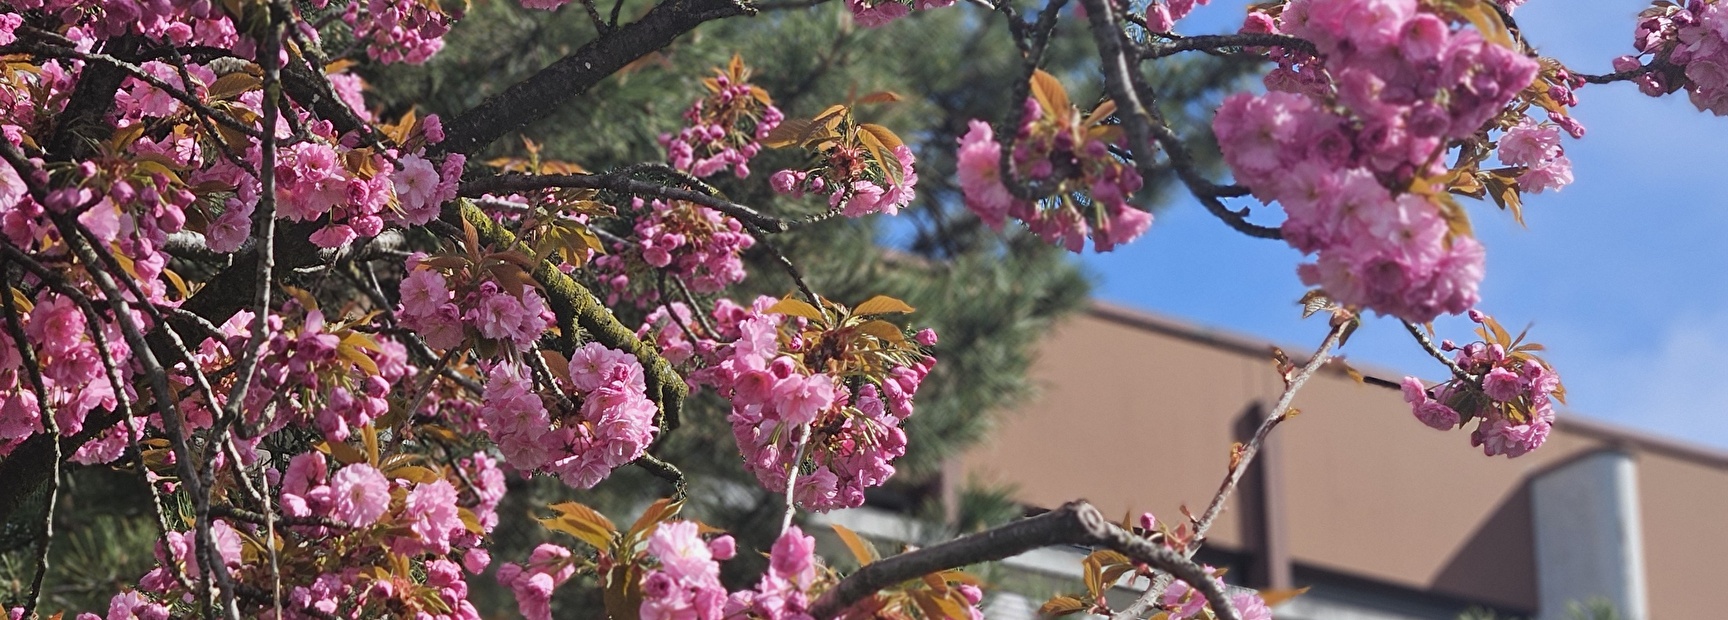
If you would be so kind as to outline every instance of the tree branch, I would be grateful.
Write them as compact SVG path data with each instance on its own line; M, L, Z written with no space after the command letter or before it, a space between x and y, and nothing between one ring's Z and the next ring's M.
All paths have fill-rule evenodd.
M550 115L566 102L582 94L630 62L669 45L676 39L703 23L711 20L755 13L750 5L734 0L666 0L658 4L639 20L602 35L525 80L513 85L445 123L446 139L433 148L436 152L474 154L504 135Z
M636 180L619 171L603 174L538 175L511 174L480 178L464 182L460 191L462 196L477 197L487 194L523 192L551 188L603 189L622 193L685 201L714 209L764 231L776 233L788 231L792 226L784 220L766 215L750 207L732 202L711 194Z
M848 576L818 599L811 609L811 614L818 619L834 618L847 608L884 588L934 572L984 562L1000 560L1038 548L1066 545L1097 545L1114 550L1134 560L1175 575L1203 594L1220 620L1238 620L1239 616L1223 591L1199 566L1175 551L1133 534L1110 522L1093 506L1083 501L1074 501L1049 512L930 547L926 547L869 564Z
M683 378L654 347L638 338L632 330L625 326L585 287L547 261L541 261L530 274L545 290L549 304L558 318L560 333L557 345L566 356L574 350L578 340L578 331L584 331L601 344L633 354L643 366L650 398L661 407L663 430L677 429L680 409L688 388ZM441 217L446 222L459 227L464 222L474 227L480 242L499 248L516 249L521 245L514 235L469 201L460 200L445 203Z

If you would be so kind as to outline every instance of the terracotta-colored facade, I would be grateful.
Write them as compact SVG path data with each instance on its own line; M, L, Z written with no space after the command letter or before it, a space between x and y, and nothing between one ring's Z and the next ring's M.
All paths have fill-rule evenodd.
M1609 450L1636 463L1636 511L1643 521L1631 548L1641 548L1649 612L1633 616L1664 619L1720 617L1724 558L1728 558L1728 455L1564 415L1544 448L1518 459L1488 458L1469 446L1466 431L1438 432L1415 421L1396 388L1357 382L1343 372L1324 372L1307 385L1294 404L1302 413L1280 426L1240 495L1210 534L1208 546L1242 559L1254 585L1301 586L1321 575L1402 593L1546 617L1538 584L1537 538L1531 503L1531 481L1576 460ZM1013 485L1027 505L1049 507L1078 497L1090 500L1110 514L1150 511L1167 521L1179 520L1183 503L1198 512L1210 500L1226 468L1230 447L1278 396L1283 386L1270 364L1270 344L1205 330L1160 317L1100 304L1060 326L1043 344L1032 374L1040 395L1002 420L987 443L964 456L958 468L975 481Z

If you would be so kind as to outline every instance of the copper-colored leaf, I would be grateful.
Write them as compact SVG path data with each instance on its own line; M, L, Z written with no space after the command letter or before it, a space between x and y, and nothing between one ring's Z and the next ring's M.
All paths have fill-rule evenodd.
M1032 94L1048 116L1054 116L1068 113L1072 106L1065 90L1057 79L1050 74L1040 69L1034 71L1030 82Z
M1038 610L1038 616L1062 616L1077 613L1086 609L1087 605L1077 598L1070 596L1055 596L1044 603Z
M362 333L350 330L342 336L337 348L337 357L353 365L360 371L369 376L378 374L379 369L375 361L365 354L365 350L377 351L377 345L369 337Z
M892 91L877 91L868 94L858 99L857 103L867 104L890 103L902 101L904 97Z
M895 345L905 345L906 339L901 329L893 324L880 320L871 320L859 325L857 329L861 332L889 342Z
M879 558L877 551L870 543L862 538L852 530L836 523L831 525L832 528L857 561L860 567L867 565Z
M761 141L763 145L769 148L782 148L796 144L802 141L804 137L808 135L813 124L810 120L802 119L787 118L778 125Z
M886 127L878 124L866 123L859 125L859 129L877 139L883 146L883 147L891 152L905 143L893 132Z
M443 476L425 467L413 465L399 467L386 471L391 477L410 481L419 484L428 484L443 478Z
M858 131L857 136L859 142L869 154L871 159L877 162L882 170L888 177L888 181L893 184L899 184L902 180L902 170L897 157L873 133L866 131Z
M1320 311L1332 305L1332 301L1325 293L1322 289L1312 289L1305 293L1301 299L1303 306L1303 318L1307 318Z
M569 361L563 354L555 350L549 349L541 349L540 352L542 357L546 363L548 368L555 377L567 377L570 375L569 368Z
M647 508L632 526L628 536L632 540L640 540L650 532L660 523L677 515L682 506L682 501L675 502L668 498L662 498Z
M767 313L802 317L819 322L825 322L826 318L817 308L802 300L789 296L780 300L766 310Z
M905 302L898 299L882 295L877 295L856 306L851 313L855 315L872 315L898 313L912 313L916 309Z
M1259 594L1267 607L1273 607L1293 599L1305 593L1311 588L1307 587L1292 589L1264 590L1260 591Z
M213 98L234 98L263 86L265 81L243 71L236 71L216 79L206 91L206 97Z
M600 550L608 550L616 534L616 527L608 518L591 508L576 502L565 502L550 507L560 514L555 517L538 520L548 530L566 533Z
M1510 49L1515 49L1511 33L1497 11L1482 0L1473 0L1458 8L1459 13L1474 25L1486 41ZM1525 85L1518 85L1521 91Z
M378 434L375 426L369 423L362 427L361 431L361 435L367 459L367 463L375 467L378 465L380 448Z
M1093 110L1083 122L1083 126L1089 126L1098 124L1117 112L1117 106L1113 99L1106 99L1097 106Z
M315 449L327 454L342 465L346 465L365 462L367 458L361 451L344 442L320 442Z

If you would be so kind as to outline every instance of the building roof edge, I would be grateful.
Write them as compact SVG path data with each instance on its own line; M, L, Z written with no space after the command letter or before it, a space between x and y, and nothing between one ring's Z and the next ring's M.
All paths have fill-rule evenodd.
M1251 355L1267 354L1276 345L1270 340L1236 332L1209 327L1169 316L1123 305L1094 299L1090 302L1086 312L1094 317L1124 325L1168 335L1204 345ZM1728 451L1675 438L1663 436L1568 411L1556 421L1556 429L1562 432L1591 436L1621 449L1655 452L1722 469L1728 469ZM1387 369L1360 365L1353 361L1350 365L1371 379L1368 384L1396 390L1398 373Z

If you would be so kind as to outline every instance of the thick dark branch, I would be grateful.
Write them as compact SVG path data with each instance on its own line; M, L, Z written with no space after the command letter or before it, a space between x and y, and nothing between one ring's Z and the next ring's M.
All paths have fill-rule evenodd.
M445 123L446 139L435 148L440 151L474 154L504 135L548 116L566 102L580 95L630 62L669 45L676 39L706 21L753 13L755 9L735 0L667 0L657 5L639 20L599 37L527 79L510 87Z
M84 61L87 67L94 65L108 66L123 73L122 78L129 77L142 81L193 109L202 118L211 120L241 134L255 138L261 135L256 128L242 123L230 115L212 109L194 95L190 88L177 87L149 73L137 65L106 54L87 53L68 47L59 47L42 44L25 46L26 51L48 57L64 58Z
M978 563L1005 559L1038 548L1067 545L1101 546L1121 553L1136 561L1173 574L1204 594L1220 620L1237 620L1238 616L1224 592L1200 567L1176 552L1131 533L1108 521L1095 507L1083 501L1075 501L1049 512L940 544L906 553L869 564L848 576L821 597L811 609L811 614L818 619L833 618L849 607L884 588L931 573Z
M1317 52L1312 43L1304 39L1285 35L1262 33L1240 33L1225 35L1203 35L1183 37L1148 45L1143 60L1161 58L1189 51L1213 51L1257 47L1279 47L1300 51L1312 55Z
M109 64L87 64L79 74L79 81L62 112L56 116L56 130L46 148L50 157L63 161L78 161L96 141L107 137L113 130L106 118L116 102L115 94L128 74L122 68ZM124 60L136 52L139 43L134 36L109 40L105 47L108 55Z
M1649 73L1666 71L1674 67L1662 58L1658 58L1647 64L1634 69L1601 75L1575 73L1571 75L1591 84L1607 84L1616 82L1633 80Z

